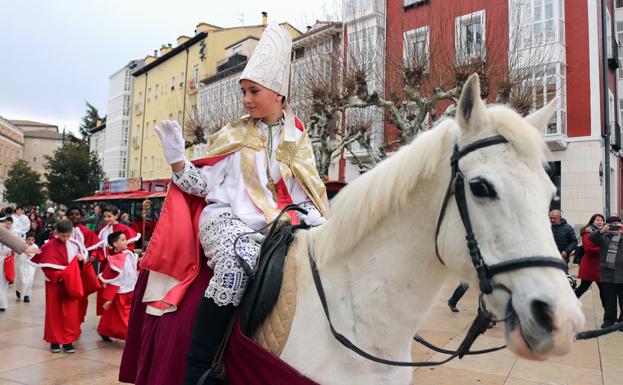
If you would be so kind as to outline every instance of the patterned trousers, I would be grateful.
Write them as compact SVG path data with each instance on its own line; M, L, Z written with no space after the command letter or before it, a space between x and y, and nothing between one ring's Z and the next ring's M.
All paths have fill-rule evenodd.
M208 260L208 266L212 268L214 273L206 290L205 296L213 299L216 304L220 306L231 304L238 306L241 301L249 279L234 252L234 241L240 236L236 244L236 250L251 268L255 268L264 236L260 233L241 235L242 234L254 231L229 210L225 209L220 213L212 215L199 225L199 239Z

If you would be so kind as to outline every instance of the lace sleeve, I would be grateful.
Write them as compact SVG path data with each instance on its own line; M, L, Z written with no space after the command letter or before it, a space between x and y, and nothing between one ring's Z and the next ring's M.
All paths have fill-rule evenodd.
M208 193L208 184L202 177L200 170L189 161L185 160L184 170L180 173L173 173L173 181L183 192L205 198Z

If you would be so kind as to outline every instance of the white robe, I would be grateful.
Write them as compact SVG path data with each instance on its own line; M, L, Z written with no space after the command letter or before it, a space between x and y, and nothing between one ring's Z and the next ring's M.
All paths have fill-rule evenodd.
M25 253L21 253L16 255L15 259L15 263L16 273L15 280L16 290L20 292L23 297L30 296L36 270L36 267L29 263L28 262L30 259L32 257ZM39 248L34 243L33 246Z

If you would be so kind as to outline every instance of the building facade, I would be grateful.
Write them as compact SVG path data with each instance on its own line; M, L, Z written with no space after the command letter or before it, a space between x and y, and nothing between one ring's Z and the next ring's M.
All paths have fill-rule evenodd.
M342 0L342 12L345 44L344 53L344 71L364 70L367 75L368 93L378 92L379 96L384 97L386 86L386 35L387 9L385 0ZM345 114L344 119L349 124L370 126L372 147L377 149L385 143L385 117L383 109L373 106L362 109L348 109ZM349 153L343 155L346 159L345 167L337 179L348 182L359 176L361 172ZM352 146L353 151L359 158L364 159L368 154L355 142Z
M23 157L24 143L24 132L10 121L1 117L0 118L0 202L6 202L5 195L5 181L12 166L15 161Z
M432 70L446 63L439 62L442 53L449 53L456 64L467 55L480 52L495 69L490 74L489 84L493 84L496 76L520 79L517 87L524 90L528 110L534 111L555 98L558 111L543 134L550 150L550 176L559 189L559 200L552 201L552 208L560 208L571 224L586 223L593 213L604 211L605 197L603 184L604 144L604 123L608 122L613 129L612 139L606 137L605 144L609 149L616 136L620 136L619 118L615 111L617 97L614 64L605 72L610 111L608 118L604 119L602 97L604 90L601 44L601 1L525 0L487 1L483 0L458 1L450 0L405 0L401 1L387 1L388 50L387 62L397 62L405 58L406 48L427 56ZM621 210L621 169L616 142L610 153L611 198L610 211L615 214ZM386 123L385 130L386 136L395 135L396 128ZM608 16L608 36L613 35L614 20ZM388 77L396 78L396 70L387 66ZM608 0L608 15L613 15L614 3ZM494 102L498 96L493 89L487 101ZM443 77L436 82L443 84ZM613 55L609 48L607 55Z
M104 148L102 162L103 170L108 180L113 180L124 179L128 177L128 163L130 136L131 116L131 111L133 92L134 78L131 73L140 69L144 64L144 60L133 60L125 66L111 75L109 79L108 108L106 122L106 126L103 143Z
M104 162L106 138L107 125L98 120L97 126L90 130L91 135L89 139L89 149L90 153L95 153L101 165Z
M62 135L59 131L56 125L39 122L20 120L12 120L11 122L22 130L24 134L24 142L23 159L26 160L31 168L39 173L45 182L45 156L52 156L56 150L62 147Z
M194 130L203 130L204 126L198 113L197 100L201 80L216 73L217 67L225 57L226 47L249 36L260 37L265 27L266 17L263 23L258 25L224 28L204 23L199 23L194 37L180 36L177 40L177 46L163 45L159 52L145 58L145 66L134 73L134 85L129 157L129 178L140 178L147 180L170 178L171 172L164 159L160 143L153 128L163 119L177 120L184 129L186 137ZM294 36L298 36L300 32L287 23L282 25ZM194 150L189 148L186 156L191 158Z

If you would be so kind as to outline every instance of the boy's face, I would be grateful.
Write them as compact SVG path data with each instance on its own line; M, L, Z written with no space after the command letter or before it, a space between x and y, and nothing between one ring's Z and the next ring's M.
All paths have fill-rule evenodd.
M24 213L24 209L22 208L17 208L16 210L16 214L19 215L23 215Z
M33 245L35 242L35 238L31 236L30 236L26 238L26 243L29 245Z
M117 241L112 243L114 244L113 245L116 250L122 251L127 249L127 240L125 235L121 233Z
M7 230L9 230L13 227L12 226L13 223L9 221L5 221L3 224Z
M71 234L71 232L65 233L61 233L56 230L54 230L55 237L59 240L64 243L70 238Z
M113 215L113 213L109 211L105 211L103 215L104 222L108 225L114 224L117 220L117 216Z
M80 218L81 216L79 211L77 210L72 210L67 213L67 216L70 221L71 220L74 225L80 222Z

